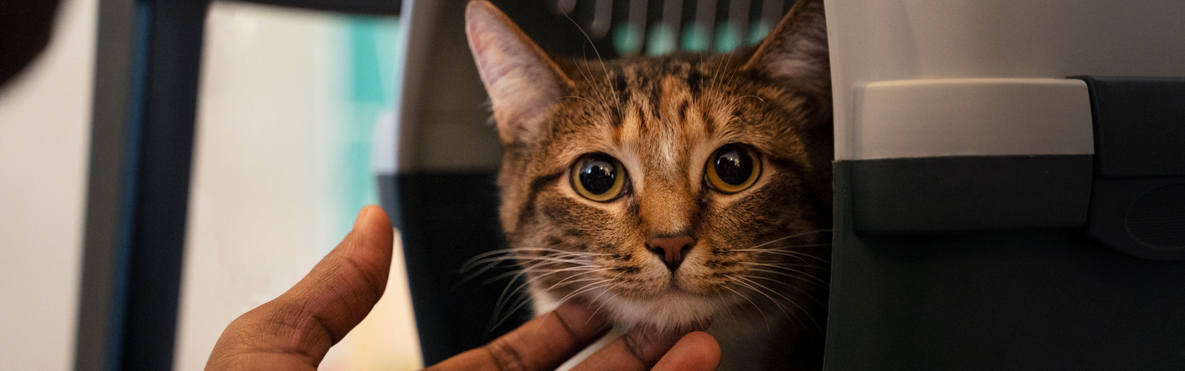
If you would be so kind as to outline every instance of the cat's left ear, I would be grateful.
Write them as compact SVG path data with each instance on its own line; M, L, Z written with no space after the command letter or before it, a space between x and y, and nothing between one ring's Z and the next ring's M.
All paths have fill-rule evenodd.
M553 105L569 93L574 84L546 54L534 43L503 13L488 1L474 0L468 3L466 10L466 31L470 47L484 85L490 97L499 135L503 143L528 142L538 137L545 123L539 120L540 115L547 113Z
M789 81L799 90L816 94L830 94L830 70L824 6L821 0L798 0L770 34L762 41L750 59L742 66L742 70L760 71L768 76Z

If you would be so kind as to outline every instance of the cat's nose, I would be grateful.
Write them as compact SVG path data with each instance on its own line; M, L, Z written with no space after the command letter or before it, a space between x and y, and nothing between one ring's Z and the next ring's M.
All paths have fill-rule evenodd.
M689 236L673 236L671 237L664 237L652 238L647 244L647 248L662 258L670 271L674 272L682 262L684 257L690 250L697 240Z

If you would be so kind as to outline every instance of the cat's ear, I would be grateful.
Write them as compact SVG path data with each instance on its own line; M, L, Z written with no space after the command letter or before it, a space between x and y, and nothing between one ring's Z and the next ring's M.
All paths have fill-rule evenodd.
M772 77L789 81L798 89L817 94L830 94L830 70L825 17L823 3L819 0L798 0L792 8L756 49L753 55L741 69L746 70L756 70Z
M468 41L483 83L490 97L499 135L504 144L529 141L541 133L543 122L535 118L551 109L552 105L567 95L574 84L547 55L534 43L504 14L488 1L476 0L468 3L466 10L466 30Z

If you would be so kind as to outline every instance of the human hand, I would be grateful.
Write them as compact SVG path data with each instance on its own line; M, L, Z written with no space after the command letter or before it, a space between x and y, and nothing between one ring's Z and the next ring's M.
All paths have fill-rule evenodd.
M609 327L606 319L587 305L569 302L562 305L554 311L539 316L483 347L467 351L428 368L427 371L475 370L553 370L606 333ZM715 370L720 358L719 346L711 336L702 331L659 332L652 329L639 327L610 343L576 366L573 370Z
M361 211L350 234L294 287L275 299L240 316L226 328L216 344L206 366L206 370L315 370L329 349L365 317L384 291L390 266L393 233L386 215L379 207L369 206ZM607 320L585 305L568 303L549 313L540 316L483 347L468 351L429 368L436 371L459 370L548 370L553 369L607 332ZM577 366L575 370L642 370L652 368L659 370L714 370L719 360L719 346L711 336L701 331L665 333L638 328L611 343Z

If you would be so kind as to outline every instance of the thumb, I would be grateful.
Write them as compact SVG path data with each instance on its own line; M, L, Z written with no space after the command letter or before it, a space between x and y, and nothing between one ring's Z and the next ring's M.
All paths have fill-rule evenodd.
M294 287L273 301L280 305L300 308L304 315L315 317L323 325L334 345L367 315L384 292L390 269L393 240L393 229L383 209L372 205L361 210L352 230L340 244L324 258Z
M231 323L219 339L207 365L207 370L228 368L239 369L246 365L256 365L264 369L292 369L316 367L331 346L339 341L369 313L384 291L390 267L394 231L384 211L376 206L367 206L360 212L352 230L340 244L324 258L295 286L274 300L248 312Z

